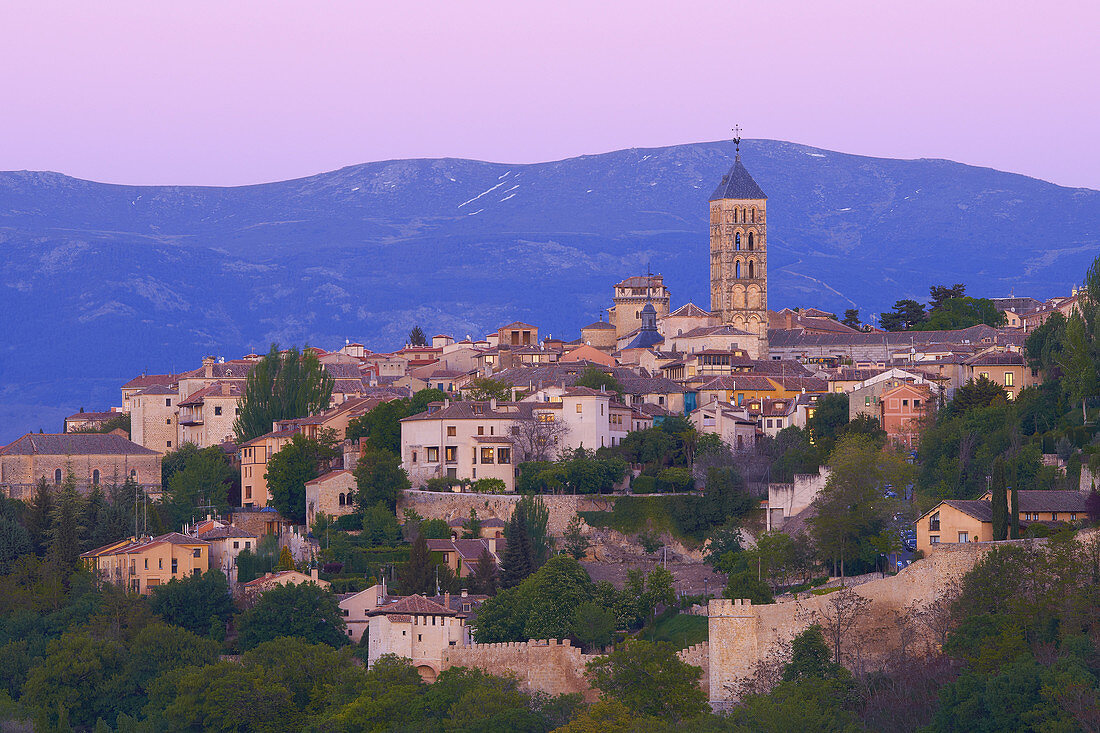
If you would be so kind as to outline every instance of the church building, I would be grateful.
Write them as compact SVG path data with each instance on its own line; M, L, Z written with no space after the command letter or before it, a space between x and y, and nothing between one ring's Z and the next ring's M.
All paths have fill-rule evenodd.
M738 147L734 163L710 197L711 310L722 322L759 338L759 353L767 354L767 284L766 195L743 165L739 151L740 138L734 138Z

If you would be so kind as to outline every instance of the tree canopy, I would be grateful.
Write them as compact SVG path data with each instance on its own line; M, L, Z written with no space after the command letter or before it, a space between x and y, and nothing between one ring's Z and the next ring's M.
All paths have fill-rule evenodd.
M311 350L300 352L295 346L281 353L277 344L272 344L270 351L257 362L248 376L234 427L238 445L270 432L275 421L304 417L320 412L329 407L334 381Z

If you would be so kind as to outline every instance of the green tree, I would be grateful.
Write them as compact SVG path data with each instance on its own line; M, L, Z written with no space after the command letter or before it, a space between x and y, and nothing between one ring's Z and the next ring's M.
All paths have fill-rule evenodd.
M427 339L425 334L420 325L415 325L410 331L408 335L408 341L410 346L419 347L427 346Z
M30 537L33 550L39 555L44 555L47 549L51 523L53 518L54 488L50 486L45 477L38 479L35 485L35 490L28 508L25 525Z
M327 589L323 589L312 582L274 587L263 593L255 606L238 617L239 643L242 649L250 649L264 642L283 636L297 637L312 643L324 643L338 648L346 643L345 623L335 596Z
M469 517L463 524L463 528L462 539L478 539L481 535L481 529L482 525L480 520L477 515L476 509L471 508Z
M895 302L892 311L880 314L880 324L883 329L889 331L897 331L910 330L925 320L926 316L923 305L912 299L900 299Z
M122 643L110 640L98 640L81 633L67 633L47 644L44 659L30 670L20 702L28 711L33 711L37 729L54 730L60 728L61 718L78 728L91 729L100 717L112 725L120 712L133 712L131 706L136 701L130 694L130 686L125 672L126 650Z
M496 594L499 586L499 574L496 561L489 552L487 547L483 547L470 578L471 590L476 593L492 596Z
M467 388L469 400L484 401L494 399L500 401L510 401L513 386L502 381L486 377L476 377Z
M877 553L867 540L882 531L887 522L897 510L895 501L884 496L888 485L905 486L911 483L912 469L903 459L895 454L880 451L873 442L862 436L848 436L841 440L829 458L831 472L825 486L814 501L816 515L809 520L811 536L819 553L837 563L843 577L846 562L869 556L877 560Z
M299 433L269 459L265 476L272 505L285 517L299 524L304 523L306 513L305 484L321 475L326 464L337 455L335 447L307 437Z
M849 327L857 330L861 328L861 323L858 309L847 309L844 311L843 318L841 322Z
M813 415L808 422L808 427L813 441L824 453L829 454L835 446L838 439L849 422L849 397L847 393L829 393L818 398Z
M506 542L504 554L501 559L502 569L500 581L503 588L511 588L518 585L535 570L530 536L527 530L526 505L519 501L505 530Z
M791 645L791 660L783 667L781 680L786 683L803 681L809 679L851 679L851 674L841 665L832 660L832 654L820 626L815 623L793 639Z
M570 520L565 530L563 537L565 551L577 560L582 560L585 556L591 544L587 537L584 533L581 524L582 521L579 516L575 514Z
M294 704L290 690L275 680L267 669L230 662L221 662L205 667L187 667L164 677L154 683L147 712L160 730L187 731L263 731L269 733L286 730L299 730L302 724L301 713Z
M730 574L723 596L732 599L747 599L756 605L765 605L774 603L774 598L770 587L767 583L760 579L757 570L746 568Z
M9 572L15 560L21 556L32 552L32 545L29 533L15 520L0 516L0 575Z
M70 469L58 490L53 508L48 539L48 549L51 559L66 567L72 567L77 561L83 545L86 528L82 521L84 514L84 501L77 490L75 477Z
M598 647L604 647L613 641L617 623L616 615L595 601L587 601L577 606L573 614L573 620L572 635L591 653Z
M984 376L979 376L977 380L971 379L957 389L951 404L953 411L962 414L976 408L988 407L998 400L1003 402L1008 398L1004 387Z
M1083 422L1087 422L1087 415L1085 398L1097 394L1098 376L1097 371L1099 360L1095 334L1090 334L1085 319L1081 313L1073 312L1067 323L1062 353L1058 363L1064 375L1062 381L1066 393L1071 403L1080 403Z
M930 312L928 320L917 325L913 330L955 330L983 324L998 328L1003 327L1006 321L1006 315L998 309L991 300L965 297L947 299L940 307Z
M353 472L356 482L355 504L361 509L381 503L391 512L395 512L398 495L411 486L407 474L400 464L400 459L396 454L377 449L369 449L361 456Z
M400 420L410 415L409 405L405 400L395 399L379 404L361 416L350 421L345 435L349 439L355 440L366 436L368 449L383 451L399 456L401 448L400 436L401 432Z
M417 594L426 595L434 595L435 583L435 567L427 543L427 538L419 532L412 545L408 561L402 565L399 574L402 591L407 595Z
M934 285L929 287L930 298L929 311L934 312L943 308L948 301L965 297L966 285L961 283L955 283L952 287L938 285Z
M247 379L244 392L239 404L239 412L234 423L234 430L239 444L268 433L276 421L304 417L318 413L329 407L334 381L311 350L300 352L294 346L281 354L277 344L272 344L270 351L255 364Z
M220 644L179 627L162 623L154 623L143 628L136 635L128 650L127 674L131 681L144 693L156 678L175 669L191 666L202 666L217 663L221 649Z
M295 564L288 546L283 546L280 551L279 561L276 566L276 570L281 571L290 571L295 569Z
M206 449L188 448L187 444L177 452L167 483L164 502L170 516L170 522L176 526L202 518L210 511L207 507L212 507L215 512L222 514L228 511L230 489L239 477L239 471L234 470L220 447L214 446Z
M223 626L233 614L233 607L226 578L219 570L210 570L203 574L181 578L174 578L165 584L154 587L149 602L151 610L163 618L167 623L179 626L197 635L205 635L210 631L212 618L216 618Z
M652 643L640 641L634 641L606 656L597 658L587 664L588 675L594 687L600 690L602 696L622 703L633 713L673 721L681 721L695 717L706 709L707 699L698 682L703 671L680 660L672 646L666 643Z
M426 411L430 403L435 402L441 402L446 399L447 395L441 390L436 388L426 388L416 392L409 401L408 406L408 415L416 415Z
M1007 487L1004 461L1003 457L999 456L993 462L991 480L993 540L1005 540L1008 536L1008 510Z
M596 367L587 367L582 374L574 381L574 386L583 387L598 390L602 389L615 394L621 394L625 392L625 387L611 374Z
M363 530L359 538L370 546L387 546L396 544L401 538L401 531L394 513L382 502L378 502L363 512Z

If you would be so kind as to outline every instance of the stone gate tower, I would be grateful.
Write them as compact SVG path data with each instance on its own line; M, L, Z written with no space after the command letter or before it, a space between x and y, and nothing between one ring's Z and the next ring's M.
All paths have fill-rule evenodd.
M767 244L766 203L767 197L742 164L738 138L733 139L738 147L734 163L709 200L710 216L711 311L724 323L757 336L760 340L762 353L767 354Z

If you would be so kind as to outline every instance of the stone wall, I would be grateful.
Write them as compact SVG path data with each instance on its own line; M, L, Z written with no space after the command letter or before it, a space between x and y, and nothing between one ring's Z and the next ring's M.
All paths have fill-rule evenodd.
M758 665L811 625L822 622L828 615L832 601L831 594L821 595L806 593L789 602L755 606L746 600L711 600L709 607L709 698L717 709L736 700L738 687L754 672ZM948 585L958 580L999 543L946 544L934 550L924 559L910 565L895 576L868 581L851 589L870 603L849 636L862 646L865 660L873 664L898 643L899 627L893 622L907 607L932 602L942 594ZM1029 543L1035 540L1020 540L1014 542Z
M491 674L511 674L519 680L521 688L530 692L540 692L552 695L579 693L589 702L596 700L597 692L590 687L585 676L585 664L597 656L584 654L567 640L549 639L515 643L481 644L451 647L444 651L442 668L459 667L477 668Z
M521 497L515 494L488 494L441 492L432 492L416 490L406 490L398 500L397 511L399 518L405 509L412 509L426 519L467 519L473 508L480 519L498 518L506 522L510 520L515 506ZM541 495L541 499L549 510L548 530L551 534L560 536L573 516L579 511L609 510L613 505L615 498L611 496Z
M709 658L709 642L703 642L691 646L678 652L677 656L684 662L701 668L702 674L700 681L700 685L704 691L709 691L709 675L710 671Z

